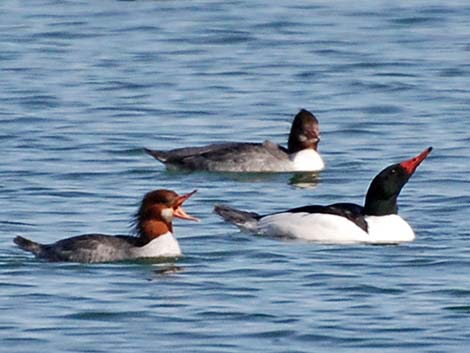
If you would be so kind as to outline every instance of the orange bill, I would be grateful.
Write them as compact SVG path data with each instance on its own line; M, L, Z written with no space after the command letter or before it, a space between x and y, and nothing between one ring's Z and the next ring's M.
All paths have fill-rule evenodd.
M406 171L409 175L413 174L416 169L421 163L429 154L432 150L432 147L429 147L417 156L409 160L401 162L400 164Z
M177 197L177 199L176 199L173 207L174 211L173 216L181 219L190 220L198 222L200 221L199 219L190 215L188 215L182 207L183 203L194 194L197 192L197 189L191 192Z

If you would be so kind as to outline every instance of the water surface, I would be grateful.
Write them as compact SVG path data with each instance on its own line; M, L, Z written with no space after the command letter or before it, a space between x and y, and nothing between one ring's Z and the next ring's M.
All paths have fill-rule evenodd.
M462 352L470 343L470 297L468 241L470 224L469 154L470 7L465 1L367 2L175 1L5 1L0 4L0 119L1 123L0 208L0 325L1 351L140 352ZM338 246L279 241L243 234L211 213L214 203L223 202L245 209L266 213L312 203L361 202L372 177L383 167L414 156L428 146L435 146L431 156L422 164L400 196L400 213L416 229L417 241L399 246ZM186 209L203 220L201 224L176 221L175 229L185 256L176 262L85 265L44 263L17 249L10 240L19 233L46 244L67 236L91 232L128 234L130 221L143 194L155 188L170 188L182 193L198 187L199 193L187 203ZM313 111L321 122L321 150L328 167L320 176L266 175L237 176L169 172L142 151L143 147L166 149L229 140L286 142L292 118L301 107Z

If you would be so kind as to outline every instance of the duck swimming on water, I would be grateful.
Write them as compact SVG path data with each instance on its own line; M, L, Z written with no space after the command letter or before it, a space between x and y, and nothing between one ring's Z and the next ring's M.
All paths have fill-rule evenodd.
M409 224L402 218L398 214L397 200L399 193L421 163L431 153L432 147L429 147L417 156L406 161L388 166L373 179L366 194L364 206L351 203L337 203L329 205L312 205L300 207L265 215L239 210L226 205L217 205L213 211L219 215L225 220L236 225L243 231L280 238L301 239L309 241L339 244L357 243L380 244L394 244L413 241L415 237L415 233Z
M193 171L197 170L221 172L317 172L324 169L324 162L318 151L318 146L320 139L319 123L316 117L303 108L295 117L291 127L287 148L269 141L258 143L229 142L198 147L191 147L181 148L165 151L145 149L147 153L171 169L179 169Z
M181 196L171 190L160 189L149 192L144 197L136 214L135 229L138 236L133 236L94 234L88 234L76 236L60 240L52 244L41 244L17 235L14 241L21 249L33 253L36 257L50 261L65 261L85 263L91 263L106 262L158 257L176 257L182 254L179 244L174 235L172 222L174 218L196 221L199 219L187 214L182 207L183 203L197 191L195 190Z

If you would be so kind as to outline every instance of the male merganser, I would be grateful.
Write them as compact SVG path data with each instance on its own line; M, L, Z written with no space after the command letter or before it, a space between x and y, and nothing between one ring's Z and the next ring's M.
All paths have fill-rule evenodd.
M138 236L115 236L99 234L88 234L71 237L46 245L40 244L19 236L13 240L22 249L33 253L39 258L43 258L52 261L66 261L86 263L108 262L153 257L176 257L182 255L178 242L173 234L172 221L174 217L189 220L198 221L198 219L189 215L183 210L182 205L196 190L184 195L179 196L174 191L161 189L150 192L145 195L135 217L135 229Z
M327 243L345 244L350 243L392 244L413 241L416 237L409 224L397 214L397 198L401 190L419 165L431 153L431 146L416 157L388 167L381 171L373 180L369 187L365 200L364 207L350 203L338 203L326 206L314 205L301 207L262 216L256 213L242 211L223 205L216 205L214 211L227 221L233 223L242 230L263 235L285 238L292 238Z
M324 163L317 150L320 139L319 124L315 116L303 108L296 116L292 124L287 149L268 140L262 143L250 143L232 142L195 147L182 148L164 151L145 149L146 152L164 164L169 168L189 170L200 170L222 172L283 172L306 171L321 171L324 167Z

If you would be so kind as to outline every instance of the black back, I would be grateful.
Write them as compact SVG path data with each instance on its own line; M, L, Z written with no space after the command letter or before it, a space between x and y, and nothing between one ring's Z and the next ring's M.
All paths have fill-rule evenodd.
M364 207L351 203L336 203L329 205L325 206L319 205L313 205L300 207L291 209L285 212L296 213L312 213L330 214L339 216L344 217L354 223L366 232L368 231L368 227L364 217Z

